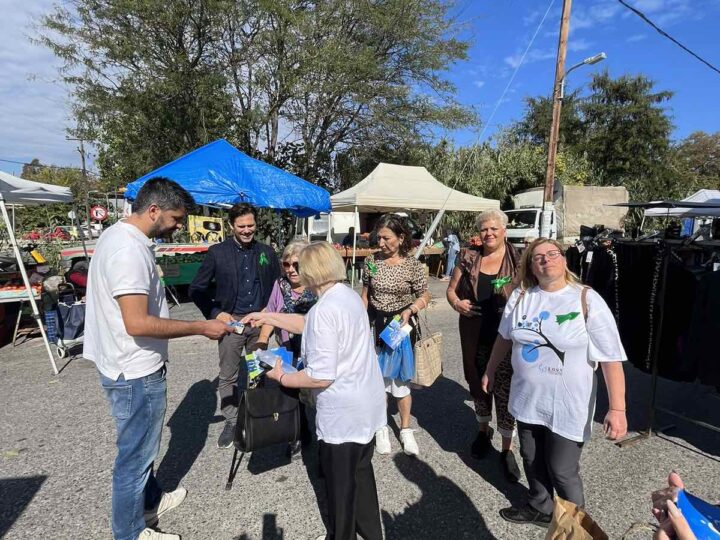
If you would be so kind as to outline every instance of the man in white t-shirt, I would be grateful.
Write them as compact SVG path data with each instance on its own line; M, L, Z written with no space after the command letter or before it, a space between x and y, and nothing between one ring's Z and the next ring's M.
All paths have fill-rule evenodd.
M98 242L89 268L84 348L84 357L95 363L116 424L118 452L113 472L112 529L115 540L176 540L180 536L158 532L152 529L162 514L179 505L188 493L181 487L170 493L163 493L153 474L153 464L158 455L166 407L166 364L168 353L168 339L201 334L215 341L233 330L219 320L183 321L170 319L164 288L156 267L153 238L163 236L182 227L187 211L195 205L192 196L176 182L160 177L148 180L139 191L134 202L134 214L105 230Z

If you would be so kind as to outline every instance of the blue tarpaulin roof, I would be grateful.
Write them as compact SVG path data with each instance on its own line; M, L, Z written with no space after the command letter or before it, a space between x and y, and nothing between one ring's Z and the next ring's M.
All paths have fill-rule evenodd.
M128 185L125 195L126 199L134 199L142 185L150 178L161 176L176 181L191 193L199 205L223 206L246 202L258 207L289 210L300 218L331 211L330 195L327 191L288 172L244 154L225 140L221 139L197 149L141 177Z

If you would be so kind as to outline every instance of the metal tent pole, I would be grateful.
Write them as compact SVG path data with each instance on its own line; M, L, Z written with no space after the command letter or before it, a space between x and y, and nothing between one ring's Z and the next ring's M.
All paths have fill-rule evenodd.
M357 227L355 226L360 224L359 223L358 209L355 205L354 211L353 228L352 226L353 234L353 252L352 256L351 277L351 287L354 288L355 278L356 247L356 241L358 233L359 226Z
M45 347L55 375L59 374L44 326L42 321L37 303L35 299L16 239L10 220L2 193L0 193L0 210L2 213L4 221L7 227L11 246L12 246L29 299L33 312L33 316L40 330Z

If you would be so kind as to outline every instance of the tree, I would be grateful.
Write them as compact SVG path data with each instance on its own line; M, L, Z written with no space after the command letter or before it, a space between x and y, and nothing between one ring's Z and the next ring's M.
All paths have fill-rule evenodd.
M675 156L678 162L678 166L683 168L683 173L689 176L685 181L692 181L699 188L720 189L720 132L709 134L699 131L693 133L675 147Z
M511 132L520 140L547 147L552 119L552 111L553 105L551 97L527 97L524 117L512 127ZM580 89L564 96L562 103L560 119L559 144L560 150L567 147L576 148L582 145L587 134L586 127L581 111L581 101L579 97Z
M614 80L606 72L594 76L590 86L591 92L583 102L581 108L587 132L587 137L584 149L588 159L599 173L596 183L604 185L626 185L634 198L647 198L658 192L656 181L662 184L661 178L667 174L666 160L670 149L670 135L673 126L664 105L672 96L672 92L666 91L654 92L654 82L641 75L635 76L623 76Z
M458 39L448 3L438 0L380 0L329 0L323 3L306 0L74 0L69 8L58 7L41 21L44 31L41 41L65 61L64 74L77 99L77 117L92 131L101 148L98 161L103 175L123 183L212 139L225 136L245 151L273 162L282 154L292 155L293 172L333 188L336 183L333 161L338 151L359 146L397 146L422 139L436 126L451 128L467 125L476 118L454 100L454 86L441 76L451 63L465 58L467 43Z

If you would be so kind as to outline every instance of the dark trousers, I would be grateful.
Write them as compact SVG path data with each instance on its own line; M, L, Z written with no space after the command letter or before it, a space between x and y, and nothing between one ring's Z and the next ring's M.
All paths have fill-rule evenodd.
M554 509L553 496L554 492L564 499L583 507L584 501L583 487L579 472L579 461L583 444L568 439L554 433L544 426L529 424L518 422L518 432L520 443L520 451L529 486L529 504L536 510L550 515Z
M247 388L247 365L245 359L245 354L254 350L260 333L260 328L251 328L248 324L242 334L231 333L220 339L218 343L219 351L219 369L218 392L221 411L226 420L234 420L237 416L239 399L238 388L242 391Z
M358 533L364 540L382 540L382 535L379 507L374 473L371 461L374 449L374 441L364 445L355 443L331 444L320 441L319 449L321 466L325 477L329 516L328 523L327 540L355 540Z

